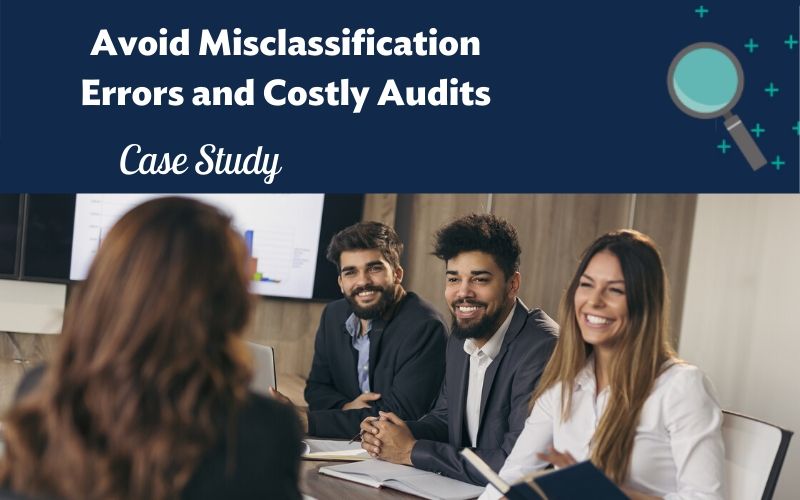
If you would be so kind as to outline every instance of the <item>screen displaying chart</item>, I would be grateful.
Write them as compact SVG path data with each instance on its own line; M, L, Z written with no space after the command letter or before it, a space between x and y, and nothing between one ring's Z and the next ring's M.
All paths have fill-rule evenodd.
M186 195L216 206L231 216L235 227L245 240L256 270L251 279L253 294L297 298L312 298L324 200L324 194L204 194L199 195ZM93 258L110 228L128 210L145 201L163 195L141 194L78 194L76 200L70 280L85 279Z

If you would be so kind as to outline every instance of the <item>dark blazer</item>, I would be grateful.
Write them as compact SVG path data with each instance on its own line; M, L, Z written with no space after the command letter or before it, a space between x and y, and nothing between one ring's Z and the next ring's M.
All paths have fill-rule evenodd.
M499 471L513 447L524 426L532 393L555 346L559 326L539 308L531 311L518 299L509 327L498 354L486 371L481 398L480 421L477 437L477 447L473 449L494 471ZM445 379L434 407L430 413L417 421L406 422L417 441L412 451L411 460L415 467L479 485L487 484L485 478L460 455L460 449L472 446L466 431L465 414L469 368L469 357L463 349L464 341L451 337L448 342L446 358L447 366Z
M185 500L252 499L274 498L279 499L300 499L299 482L299 466L301 450L301 434L299 422L293 409L276 401L251 393L248 400L236 417L234 452L230 453L231 443L224 429L218 444L204 456L180 496ZM26 373L17 390L17 398L22 397L34 390L39 384L45 369L42 365Z
M352 338L346 330L345 322L352 312L347 300L341 299L328 304L323 312L316 336L314 357L305 392L305 398L309 406L308 435L324 437L350 438L359 432L360 421L369 416L376 416L379 411L390 411L405 419L417 419L429 411L441 385L444 374L444 360L447 334L445 324L439 313L428 303L410 291L396 306L389 319L375 319L370 332L369 379L371 391L382 394L380 399L370 403L371 408L352 410L340 410L344 404L356 398L361 392L357 377L358 352L352 346Z
M299 471L301 448L301 432L299 422L293 408L262 396L251 394L248 402L238 415L235 432L234 453L230 474L227 470L230 443L224 438L202 460L182 493L182 499L189 500L243 499L300 499L299 482Z

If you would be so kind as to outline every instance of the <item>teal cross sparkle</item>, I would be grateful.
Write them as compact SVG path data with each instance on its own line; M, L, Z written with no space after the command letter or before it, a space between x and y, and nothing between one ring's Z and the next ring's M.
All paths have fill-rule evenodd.
M751 54L753 53L755 49L759 47L759 44L755 43L753 39L754 38L750 38L747 44L743 46L748 49L748 50Z
M771 162L770 163L775 166L776 170L780 170L782 165L784 165L786 162L782 160L781 159L780 155L777 155L775 160Z
M702 5L697 8L694 12L698 14L698 15L701 19L703 18L705 14L709 13L709 10Z
M751 132L756 135L758 139L762 133L766 132L766 130L761 127L760 123L756 123L755 127L751 129Z
M798 136L800 136L800 121L798 121L792 129L796 131Z
M770 83L769 87L765 88L764 91L768 93L769 93L770 97L773 97L775 93L779 92L780 89L774 86L773 82L770 82Z
M728 149L730 149L732 146L727 143L725 139L724 138L720 144L716 146L719 150L720 149L723 154L726 154Z
M798 44L798 40L794 39L792 34L790 34L788 39L783 42L789 46L790 50L793 50L794 46Z

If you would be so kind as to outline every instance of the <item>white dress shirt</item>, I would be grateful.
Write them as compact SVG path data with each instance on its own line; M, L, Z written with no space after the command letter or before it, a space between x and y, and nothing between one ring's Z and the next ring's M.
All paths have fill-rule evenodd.
M477 347L472 339L466 339L463 346L464 350L470 357L468 385L465 413L466 424L472 447L477 447L477 436L480 424L480 407L485 374L487 369L499 352L504 338L510 324L515 308L512 308L507 317L498 329L492 336L481 348Z
M724 477L724 450L721 431L722 414L711 383L697 367L686 364L673 364L656 379L654 386L642 409L634 440L626 486L643 493L662 497L666 500L691 499L723 499ZM568 452L578 461L588 460L590 443L608 400L608 386L597 395L593 357L576 377L570 417L566 422L561 419L561 384L554 385L537 400L521 434L499 475L511 485L528 474L548 464L536 457L536 452L545 452L551 444L557 451ZM480 500L495 499L502 495L489 485Z

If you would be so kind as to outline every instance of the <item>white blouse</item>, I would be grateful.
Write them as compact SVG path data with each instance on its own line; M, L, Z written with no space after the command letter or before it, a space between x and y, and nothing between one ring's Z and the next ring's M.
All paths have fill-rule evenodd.
M673 364L657 378L651 393L643 405L634 441L629 471L625 486L643 493L662 497L666 500L691 499L723 499L724 477L724 450L721 431L722 414L711 383L697 367L685 364ZM577 376L572 399L570 418L565 423L561 418L561 384L554 385L538 399L512 451L499 474L507 483L512 484L534 471L549 465L536 457L536 452L545 452L550 445L560 452L568 452L578 461L588 460L590 442L606 406L608 398L608 386L597 395L593 357ZM503 496L490 484L480 500L496 499Z

